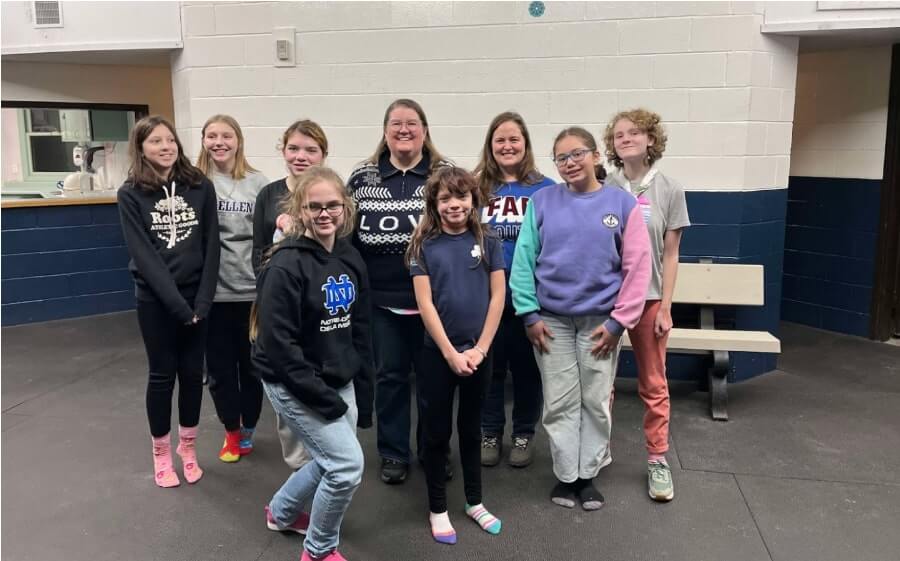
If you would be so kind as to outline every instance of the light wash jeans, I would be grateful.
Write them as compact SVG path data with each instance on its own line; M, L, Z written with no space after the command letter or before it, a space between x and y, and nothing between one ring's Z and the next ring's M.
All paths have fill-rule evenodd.
M348 411L339 419L328 421L296 399L283 385L263 382L264 389L275 410L291 428L312 459L292 474L272 498L269 508L273 518L280 526L287 526L296 520L312 496L312 506L310 523L304 546L313 557L322 557L338 547L341 522L355 492L361 481L364 467L363 453L355 432L357 413L353 384L349 384L338 390L341 397L348 405Z
M535 350L535 356L542 376L544 404L542 421L550 441L554 473L560 481L570 483L579 478L592 480L611 460L609 445L612 425L611 408L611 396L620 346L604 358L596 359L589 353L595 341L590 338L591 332L606 321L607 316L588 316L576 317L560 316L541 311L541 318L555 337L549 340L550 353L542 354Z

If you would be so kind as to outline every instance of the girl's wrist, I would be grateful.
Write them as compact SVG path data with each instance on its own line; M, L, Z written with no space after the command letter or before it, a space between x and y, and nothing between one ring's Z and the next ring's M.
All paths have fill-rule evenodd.
M474 344L473 349L475 350L481 354L483 359L486 359L487 355L487 352L479 346Z

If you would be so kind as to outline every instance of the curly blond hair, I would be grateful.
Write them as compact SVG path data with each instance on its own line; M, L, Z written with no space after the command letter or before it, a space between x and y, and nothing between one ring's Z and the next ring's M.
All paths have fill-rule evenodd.
M655 162L661 159L665 150L667 141L667 135L661 123L660 114L641 108L619 112L609 121L604 134L605 153L607 160L618 168L624 168L624 161L616 154L614 146L614 128L618 121L626 119L631 121L652 140L652 145L648 146L647 153L648 165L652 166Z

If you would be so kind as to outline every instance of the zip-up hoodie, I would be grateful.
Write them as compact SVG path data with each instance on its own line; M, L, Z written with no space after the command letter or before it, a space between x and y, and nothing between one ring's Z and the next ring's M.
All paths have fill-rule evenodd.
M283 384L299 401L329 420L340 418L348 408L337 391L352 381L355 389L360 427L371 426L373 393L374 367L370 330L370 294L366 267L356 249L346 239L337 239L331 254L316 241L304 236L298 238L290 237L281 242L260 273L257 288L258 335L253 348L253 362L256 374L266 382Z
M125 239L131 258L129 268L134 279L137 299L145 301L159 300L173 316L188 324L195 315L201 319L207 316L217 285L220 251L215 189L208 179L204 178L199 184L190 186L179 185L174 181L158 190L149 191L127 182L118 190L117 199Z
M353 242L361 254L371 274L371 278L374 306L413 309L417 307L410 275L405 263L404 255L415 228L424 210L425 202L423 196L424 186L430 174L431 157L425 149L422 159L415 167L404 172L392 166L387 150L380 158L378 163L366 162L352 172L348 181L348 189L358 208L358 222L354 234ZM441 166L451 166L448 161L440 161Z

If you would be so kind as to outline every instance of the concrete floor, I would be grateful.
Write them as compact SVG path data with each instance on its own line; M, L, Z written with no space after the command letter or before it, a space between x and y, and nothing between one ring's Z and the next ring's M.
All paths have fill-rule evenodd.
M684 386L673 388L672 448L669 459L674 471L677 498L670 504L653 504L645 492L645 459L640 428L642 411L631 379L617 382L613 463L597 481L607 500L606 508L594 513L556 508L547 497L553 482L545 436L539 435L537 460L522 471L502 465L484 470L485 502L504 521L503 534L491 538L462 516L463 495L459 476L450 484L451 512L460 538L457 546L436 545L429 536L423 472L415 468L404 486L388 487L379 481L373 429L359 433L370 465L345 521L341 551L350 561L427 560L536 560L551 559L789 561L898 560L900 531L900 348L785 323L780 370L730 388L730 423L718 423L707 418L704 395ZM222 432L207 394L201 422L200 461L207 474L197 485L162 491L153 485L148 433L144 410L145 358L133 313L2 329L2 546L5 561L208 560L296 560L302 545L299 537L267 531L261 509L289 472L281 460L270 407L265 405L254 454L228 466L216 460Z

